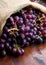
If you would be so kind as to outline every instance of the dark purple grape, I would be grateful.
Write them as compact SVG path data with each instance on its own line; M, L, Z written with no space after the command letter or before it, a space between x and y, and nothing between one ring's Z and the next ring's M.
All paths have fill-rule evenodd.
M2 43L0 43L0 49L4 49L4 44Z
M12 47L15 48L16 46L15 42L14 44L13 42Z
M7 42L5 45L6 48L8 49L10 45L11 44Z
M43 39L42 38L38 38L37 41L39 43L43 43Z
M15 25L13 17L8 18L11 20L9 21L13 27Z
M2 37L5 39L7 39L7 34L5 33L3 33Z
M10 47L9 45L8 50L11 51L12 49L11 45Z
M21 29L19 30L23 32L25 31L25 25L22 25Z
M35 35L38 33L35 31L32 33Z
M34 31L34 29L31 29L32 34Z
M3 57L4 56L6 56L6 51L4 49L2 52Z
M25 29L25 31L30 31L30 27L28 26L26 26Z
M45 18L45 14L41 14L43 18L44 16Z
M27 41L26 46L29 46L31 44L28 42Z
M5 43L6 40L1 38L0 41L1 43Z
M26 39L25 40L24 38L23 43L26 44Z
M32 16L33 21L36 17L33 13Z
M8 31L8 27L6 26L5 25L4 29L7 33Z
M24 23L26 22L26 24L30 22L29 21L27 18L26 21Z
M21 15L23 16L23 17L25 21L27 17L26 14Z
M5 57L6 55L6 51L4 50L3 49L0 53L0 57Z
M34 24L35 26L36 22L35 19L34 21L33 19L32 24Z
M12 54L15 55L16 55L17 49L15 48L12 49Z
M21 49L22 54L21 55L25 54L24 53L24 51L25 50Z
M34 41L37 37L37 35L33 35L32 38Z
M32 19L29 20L31 24L33 21Z
M12 39L13 35L11 32L8 32L8 35L7 33L8 37L11 37Z
M18 36L19 36L19 33L17 32L14 33Z
M32 17L29 13L27 16L28 19L31 19Z
M24 34L26 35L24 36L29 37L30 36L28 32Z
M26 38L25 37L25 35L23 34L21 34L22 39Z
M31 33L30 31L29 36L32 37L33 35L32 31Z
M46 39L46 34L45 35L44 33L43 38Z
M19 16L16 16L14 17L16 21L19 21Z
M32 28L35 26L31 23L30 26Z
M10 38L8 38L8 42L11 42L13 40Z
M30 14L32 15L33 14L33 10L30 10L29 13Z
M22 25L23 23L23 18L20 17L19 20Z
M43 33L46 34L46 30L43 30Z
M28 36L27 39L30 43L31 39L30 36L29 38Z

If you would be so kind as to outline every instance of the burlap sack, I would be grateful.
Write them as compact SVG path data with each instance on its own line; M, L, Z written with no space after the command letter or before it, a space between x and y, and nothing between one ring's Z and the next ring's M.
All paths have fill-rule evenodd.
M3 30L4 24L5 26L6 20L7 20L9 16L15 12L15 13L25 7L30 5L30 6L35 8L38 9L46 14L46 7L44 7L44 6L39 4L35 2L31 2L28 0L0 0L0 36Z

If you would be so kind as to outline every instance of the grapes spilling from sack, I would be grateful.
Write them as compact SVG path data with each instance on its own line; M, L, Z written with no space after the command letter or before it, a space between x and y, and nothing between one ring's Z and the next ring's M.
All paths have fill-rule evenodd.
M43 13L39 11L33 9L27 10L28 9L23 9L19 11L20 12L15 13L8 18L6 23L3 29L3 32L0 38L0 56L3 57L7 55L7 54L15 56L23 55L24 53L24 49L21 49L32 44L46 43L46 15Z

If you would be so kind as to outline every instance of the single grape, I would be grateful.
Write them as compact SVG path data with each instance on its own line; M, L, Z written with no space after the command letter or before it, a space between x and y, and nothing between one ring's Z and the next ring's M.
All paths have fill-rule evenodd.
M21 49L22 54L21 55L25 54L24 53L24 49Z
M26 26L25 29L25 31L30 31L30 27L28 26Z
M2 37L5 39L7 39L7 34L5 33L3 33Z
M1 43L5 43L6 40L1 38L0 41Z
M29 20L31 24L33 21L32 19Z
M43 30L43 33L46 34L46 30Z
M29 10L29 14L33 15L31 14L33 14L33 10Z
M16 55L17 49L15 48L12 49L12 54L15 55Z
M32 37L33 35L32 31L31 33L30 31L29 36Z
M33 13L32 16L33 21L36 17Z
M17 22L19 20L19 16L15 16L14 18Z
M14 44L13 42L12 47L15 48L16 46L15 42Z
M0 53L0 57L5 57L6 55L6 51L4 50L3 49Z
M7 33L8 31L8 27L6 26L5 25L4 29Z
M8 42L11 42L13 40L10 38L8 38Z
M29 20L27 18L25 22L28 23L29 23Z
M31 23L30 26L32 28L35 26Z
M37 35L33 35L32 38L34 41L37 37Z
M30 36L28 32L24 34L26 35L24 36L29 37Z
M28 14L27 17L27 19L31 19L32 17L32 15Z
M26 38L25 37L25 35L23 34L21 34L22 39Z
M38 33L35 31L32 33L35 35Z
M23 23L23 18L20 17L19 20L22 25Z
M30 43L28 42L27 41L26 46L29 46Z
M43 39L42 38L38 38L37 41L39 43L43 43Z
M15 25L13 17L8 18L10 19L10 22L13 27Z
M23 16L23 17L25 21L27 17L26 14L21 15Z
M0 49L4 49L4 44L2 43L0 43Z
M30 40L31 42L31 38L30 37L27 38L29 42Z
M6 42L5 47L8 49L10 45L10 43Z

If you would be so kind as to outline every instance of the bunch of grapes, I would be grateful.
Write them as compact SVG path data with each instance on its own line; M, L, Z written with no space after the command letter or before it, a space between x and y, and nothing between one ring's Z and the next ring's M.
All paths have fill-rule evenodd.
M7 55L5 54L9 54L15 56L23 55L24 54L24 50L21 48L28 46L30 46L28 45L35 43L33 44L37 43L40 44L38 43L42 43L46 42L46 15L43 13L39 11L32 9L33 10L22 9L22 10L16 13L15 13L8 18L6 23L3 29L3 32L0 38L0 56L3 57Z

